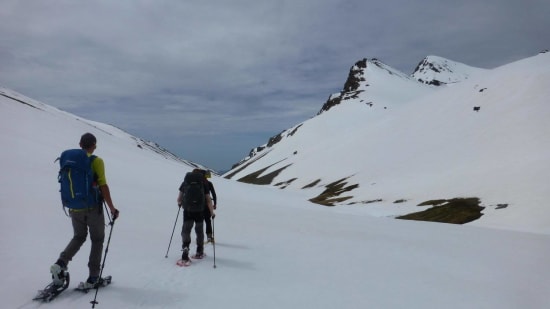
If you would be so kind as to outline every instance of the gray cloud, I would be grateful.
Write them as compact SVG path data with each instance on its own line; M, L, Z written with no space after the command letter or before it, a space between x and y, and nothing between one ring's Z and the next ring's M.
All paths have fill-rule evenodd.
M409 74L423 57L433 54L478 67L490 68L533 55L547 47L550 32L550 3L545 0L467 0L455 2L434 0L373 2L357 0L282 1L242 0L177 1L173 0L144 1L42 1L0 0L0 84L49 104L88 118L113 124L134 134L157 142L182 156L216 168L226 168L246 155L250 148L264 142L271 136L314 115L330 94L340 90L353 63L364 57L375 57ZM190 154L181 145L187 141L201 141L205 150Z

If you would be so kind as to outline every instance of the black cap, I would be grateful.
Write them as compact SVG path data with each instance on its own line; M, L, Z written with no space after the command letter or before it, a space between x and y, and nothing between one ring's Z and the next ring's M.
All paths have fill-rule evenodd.
M95 136L93 134L89 133L86 133L82 135L80 141L80 146L84 149L88 149L94 146L95 146L97 141Z

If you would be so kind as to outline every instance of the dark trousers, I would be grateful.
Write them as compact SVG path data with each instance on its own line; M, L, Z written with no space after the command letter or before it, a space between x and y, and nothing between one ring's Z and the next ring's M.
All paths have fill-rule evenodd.
M90 234L91 246L88 265L89 271L89 276L99 276L102 256L103 245L105 234L105 219L101 208L94 208L94 209L74 211L69 211L73 228L73 237L63 252L60 253L59 259L63 261L67 265L77 253L87 238L88 230Z
M212 226L210 210L207 208L206 208L203 215L204 215L204 220L206 228L206 235L209 237L213 236L212 233Z
M204 239L204 235L203 226L204 217L202 212L197 213L193 212L184 211L182 233L181 232L183 244L182 249L189 248L191 241L191 231L195 225L197 249L198 252L203 252Z

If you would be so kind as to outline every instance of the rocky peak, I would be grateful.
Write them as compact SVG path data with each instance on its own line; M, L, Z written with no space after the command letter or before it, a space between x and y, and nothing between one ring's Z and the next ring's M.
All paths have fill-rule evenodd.
M353 93L356 95L360 92L359 88L361 83L365 81L365 69L367 68L368 58L363 59L358 61L351 67L346 81L342 90L338 93L332 94L324 104L318 114L320 114L328 110L334 106L340 104L342 100L345 93Z

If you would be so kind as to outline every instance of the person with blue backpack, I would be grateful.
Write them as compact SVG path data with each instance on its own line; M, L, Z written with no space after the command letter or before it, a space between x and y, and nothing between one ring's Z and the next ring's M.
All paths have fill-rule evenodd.
M93 155L97 141L95 136L90 133L86 133L81 136L79 149L72 149L64 151L59 158L60 166L59 179L61 196L63 207L68 207L74 233L72 238L66 247L60 254L58 259L50 268L54 286L66 288L68 284L68 265L86 240L89 232L91 243L91 249L88 262L89 276L87 280L81 284L84 289L96 288L100 280L102 251L105 237L105 221L102 204L106 203L112 216L113 222L119 216L119 212L115 207L111 197L110 190L106 180L104 162L101 158Z

